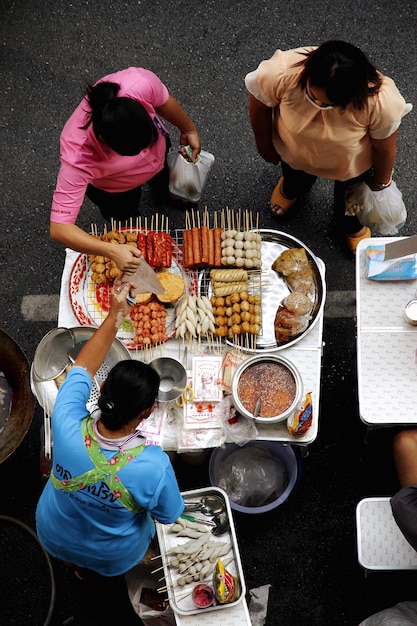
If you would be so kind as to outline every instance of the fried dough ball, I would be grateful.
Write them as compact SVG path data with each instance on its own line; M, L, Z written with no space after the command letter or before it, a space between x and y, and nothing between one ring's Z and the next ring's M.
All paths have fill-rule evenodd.
M109 270L109 274L111 279L114 279L121 275L121 270L116 266L115 266Z
M215 329L215 332L216 336L223 337L224 337L228 334L228 330L227 326L220 326Z
M101 284L107 282L107 278L105 274L104 273L92 272L91 277L92 282L99 284Z

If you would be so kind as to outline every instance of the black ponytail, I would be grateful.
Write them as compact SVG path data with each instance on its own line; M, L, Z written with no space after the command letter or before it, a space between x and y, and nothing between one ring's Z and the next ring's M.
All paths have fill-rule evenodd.
M90 109L87 113L87 122L81 129L86 129L92 124L95 136L106 144L117 153L126 156L138 155L142 150L152 145L157 139L158 133L151 117L141 103L129 97L117 97L121 86L111 82L103 81L93 86L89 85L86 92L86 100Z
M139 416L143 412L152 407L158 394L160 379L159 375L151 366L135 360L126 360L118 363L111 370L102 388L98 403L101 413L101 419L106 429L114 431L120 429L132 419Z

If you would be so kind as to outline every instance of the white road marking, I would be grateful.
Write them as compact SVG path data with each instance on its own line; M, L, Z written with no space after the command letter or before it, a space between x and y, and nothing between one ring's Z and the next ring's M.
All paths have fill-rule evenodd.
M25 321L38 321L36 322L54 321L57 323L58 318L59 300L59 295L28 295L22 299L21 313ZM327 318L354 318L356 315L356 296L355 291L331 291L327 293L324 315Z

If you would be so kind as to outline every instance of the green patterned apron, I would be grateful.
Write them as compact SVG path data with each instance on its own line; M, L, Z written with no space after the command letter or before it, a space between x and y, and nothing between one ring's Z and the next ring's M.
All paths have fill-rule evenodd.
M125 452L121 451L117 452L113 457L109 459L100 451L100 447L94 436L93 427L94 419L89 416L82 421L82 430L83 440L87 451L94 466L92 469L78 476L68 480L59 480L51 471L50 478L55 489L71 492L81 490L100 481L104 481L115 498L126 508L131 511L136 513L145 510L134 499L121 481L117 473L143 451L145 444L129 449Z

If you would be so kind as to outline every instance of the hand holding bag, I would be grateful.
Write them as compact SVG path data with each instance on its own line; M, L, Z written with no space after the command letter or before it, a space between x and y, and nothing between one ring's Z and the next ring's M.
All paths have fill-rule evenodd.
M170 173L169 190L172 196L187 202L198 202L201 196L209 174L214 162L214 156L210 153L202 150L198 156L196 162L189 160L177 149L171 149L167 155L167 162Z
M356 215L361 224L374 230L378 235L385 236L395 235L404 224L407 217L407 212L402 198L402 194L393 180L390 185L381 191L372 191L368 185L364 182L356 183L348 188L345 193L346 215Z

